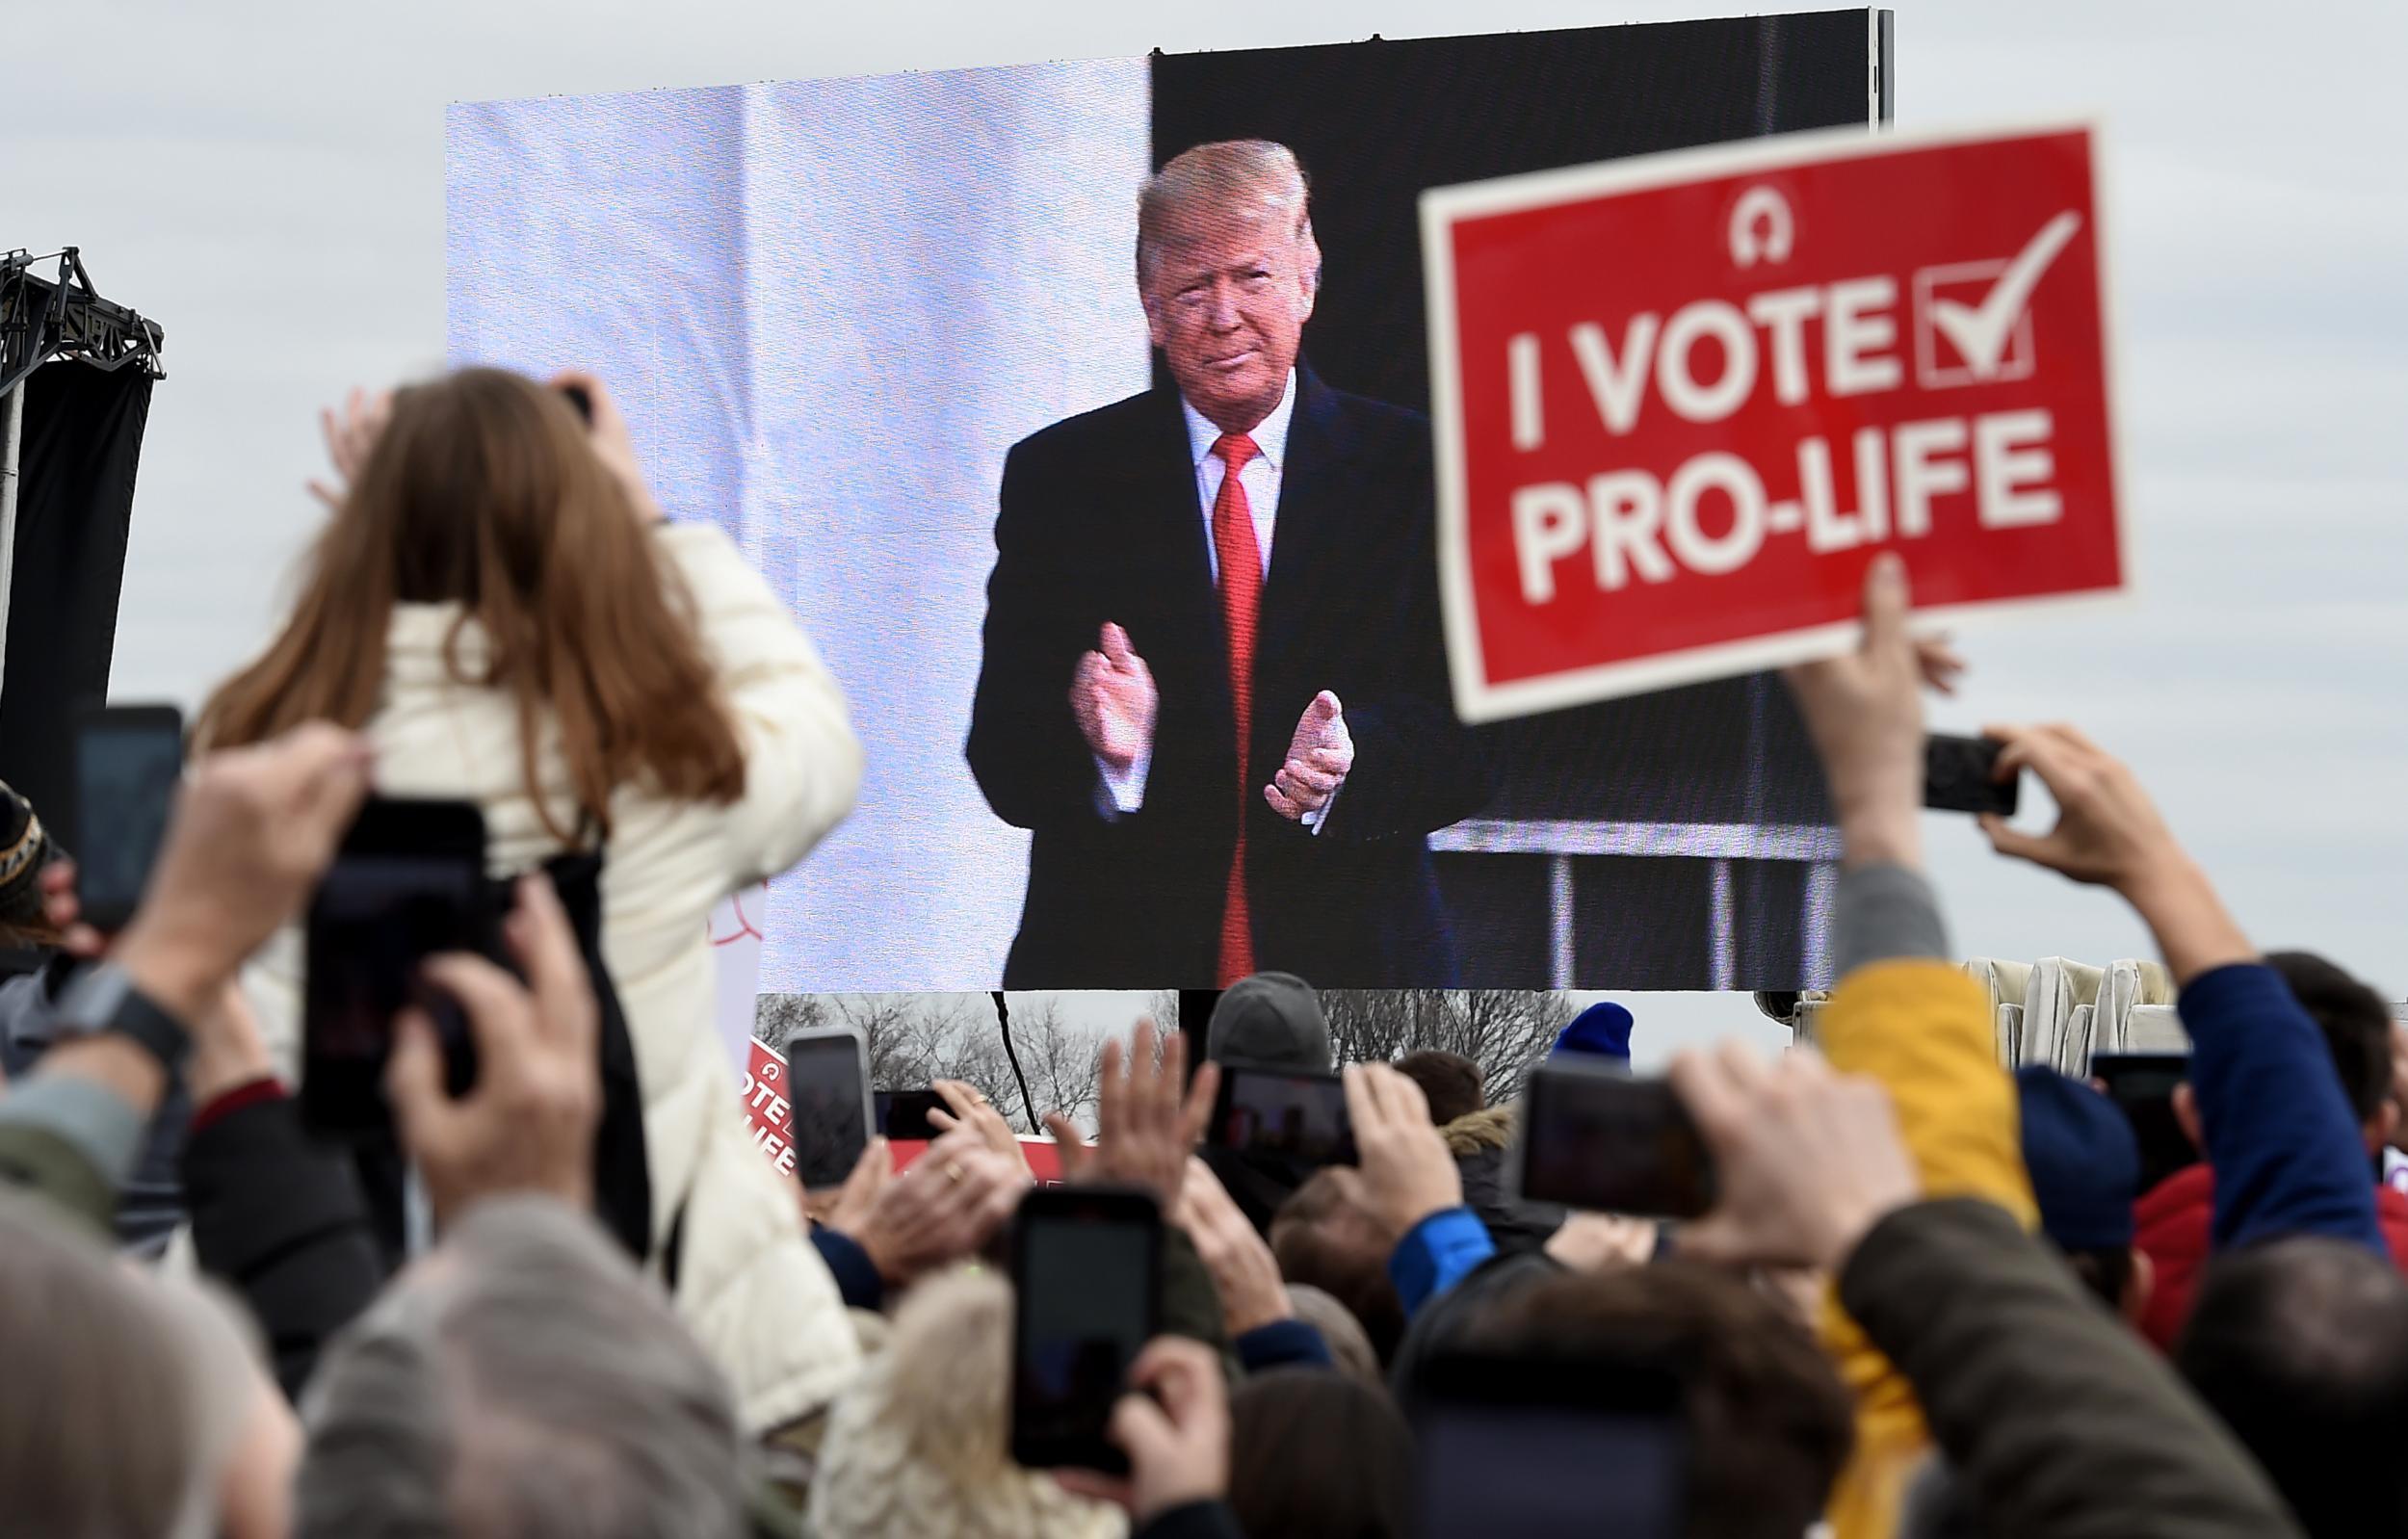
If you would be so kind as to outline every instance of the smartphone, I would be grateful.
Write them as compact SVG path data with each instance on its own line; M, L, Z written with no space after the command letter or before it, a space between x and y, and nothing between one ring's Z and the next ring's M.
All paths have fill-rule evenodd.
M183 721L172 705L92 706L78 714L74 727L74 807L71 851L76 863L78 903L83 921L107 934L123 928L137 908L163 839L184 761Z
M1638 1216L1685 1218L1703 1216L1714 1205L1714 1161L1687 1110L1667 1081L1632 1079L1619 1070L1573 1061L1552 1061L1531 1073L1525 1083L1522 1127L1511 1158L1519 1195L1528 1200Z
M564 384L557 387L583 423L590 429L593 418L592 404L590 394L584 386L575 384Z
M2003 780L1995 778L1996 766L2005 744L1996 740L1929 733L1925 744L1924 805L1928 809L1975 814L1988 813L2012 818L2020 804L2021 773Z
M1032 1188L1020 1202L1011 1257L1015 1302L1011 1415L1011 1458L1027 1468L1071 1467L1122 1474L1129 1469L1125 1453L1108 1437L1109 1422L1135 1358L1159 1330L1163 1222L1157 1201L1145 1191L1099 1187Z
M878 1133L891 1139L911 1140L929 1140L939 1136L942 1131L929 1119L930 1110L949 1109L942 1097L932 1089L876 1092L874 1099L874 1113Z
M499 900L484 875L485 831L481 810L471 802L373 798L365 802L310 901L304 924L303 1047L300 1109L304 1125L322 1137L363 1141L390 1129L382 1088L395 1017L406 1004L420 1004L433 1021L443 1049L447 1088L456 1097L468 1091L477 1077L473 1034L459 1006L420 976L424 959L438 952L465 952L501 959Z
M807 1190L841 1187L852 1171L870 1138L873 1113L865 1038L856 1029L840 1027L802 1031L790 1038L786 1050L792 1136L797 1175Z
M2125 1115L2133 1131L2140 1154L2140 1192L2145 1193L2170 1176L2203 1159L2173 1111L2172 1098L2175 1088L2187 1081L2191 1064L2188 1056L2173 1054L2094 1055L2089 1072Z
M1422 1532L1428 1539L1486 1539L1493 1534L1584 1534L1605 1539L1678 1539L1686 1530L1688 1443L1680 1380L1667 1369L1650 1365L1600 1368L1548 1359L1453 1348L1430 1359L1415 1376L1412 1406Z
M1206 1137L1208 1143L1251 1155L1275 1157L1313 1166L1357 1162L1342 1078L1338 1074L1227 1061L1220 1066L1219 1085Z

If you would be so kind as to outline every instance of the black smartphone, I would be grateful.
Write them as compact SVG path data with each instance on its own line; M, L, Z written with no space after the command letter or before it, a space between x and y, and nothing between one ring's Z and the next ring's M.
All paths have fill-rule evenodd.
M165 833L184 760L183 724L179 711L170 704L87 707L76 718L73 744L74 770L73 831L68 848L76 863L77 898L82 920L107 934L123 928L137 908Z
M1934 810L2012 817L2019 811L2021 773L2002 780L1996 778L1997 762L2005 745L1994 739L1929 734L1925 740L1924 807Z
M1531 1074L1525 1082L1522 1125L1512 1159L1520 1197L1577 1209L1642 1216L1684 1218L1702 1216L1714 1205L1714 1184L1713 1160L1687 1110L1667 1081L1632 1079L1620 1071L1573 1061L1551 1061Z
M1224 1061L1206 1139L1208 1143L1251 1155L1275 1157L1313 1166L1357 1162L1343 1083L1336 1073Z
M797 1177L808 1190L841 1187L851 1173L871 1136L872 1106L865 1039L855 1029L840 1027L799 1032L790 1038L786 1049L787 1083Z
M2189 1078L2190 1060L2186 1054L2094 1055L2089 1071L2132 1125L2140 1155L2140 1192L2146 1193L2168 1177L2203 1159L2172 1109L2173 1091Z
M582 385L564 384L557 387L583 423L589 428L593 419L591 396Z
M381 1092L395 1016L406 1004L421 1005L433 1020L444 1050L447 1088L457 1097L472 1087L477 1073L473 1034L458 1004L421 978L422 962L437 952L467 952L501 959L498 900L484 874L485 828L480 809L471 802L369 798L310 901L304 924L303 1057L299 1109L305 1126L323 1137L364 1140L390 1129L390 1114Z
M932 1089L876 1092L874 1113L878 1133L891 1139L909 1140L929 1140L940 1135L942 1131L929 1120L929 1111L948 1109L942 1097Z
M1010 1449L1013 1460L1029 1468L1072 1467L1120 1474L1128 1470L1126 1455L1108 1436L1109 1422L1135 1358L1159 1330L1163 1222L1156 1199L1142 1190L1082 1187L1032 1188L1020 1202L1011 1257L1015 1302Z
M1416 1374L1411 1400L1422 1528L1425 1539L1484 1539L1497 1534L1584 1534L1605 1539L1676 1539L1686 1531L1688 1445L1680 1380L1672 1370L1655 1365L1600 1366L1459 1349L1443 1349Z

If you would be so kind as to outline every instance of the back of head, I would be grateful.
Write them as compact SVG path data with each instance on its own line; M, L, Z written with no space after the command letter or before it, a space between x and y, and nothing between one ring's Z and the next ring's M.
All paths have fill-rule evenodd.
M728 1539L745 1531L744 1450L727 1386L662 1300L591 1221L545 1199L510 1197L482 1203L446 1237L443 1247L402 1278L328 1352L306 1399L308 1446L296 1496L301 1539L357 1539L439 1533L460 1539Z
M2360 1245L2320 1238L2295 1238L2220 1257L2210 1265L2175 1355L2183 1375L2258 1458L2313 1536L2408 1532L2408 1469L2398 1452L2408 1442L2408 1288L2389 1262Z
M1316 1172L1280 1206L1270 1223L1267 1237L1285 1281L1318 1288L1334 1297L1356 1317L1383 1364L1391 1360L1406 1327L1404 1309L1386 1269L1392 1247L1363 1197L1360 1174L1349 1168L1332 1166Z
M1315 992L1303 979L1287 973L1266 972L1241 978L1224 991L1215 1005L1207 1028L1206 1056L1216 1062L1237 1061L1325 1072L1333 1066L1328 1022Z
M1688 1445L1684 1534L1689 1539L1796 1539L1820 1513L1852 1444L1852 1400L1831 1365L1807 1331L1771 1300L1727 1271L1674 1261L1595 1274L1562 1273L1508 1291L1463 1327L1462 1345L1502 1356L1544 1361L1557 1375L1670 1372L1681 1385L1681 1410Z
M1384 1391L1321 1369L1291 1368L1250 1376L1231 1397L1230 1503L1247 1539L1403 1539L1412 1532L1412 1435Z
M1569 1055L1617 1060L1627 1065L1631 1057L1630 1039L1636 1019L1627 1007L1612 1002L1599 1002L1586 1007L1559 1032L1551 1050L1551 1056Z
M824 1437L809 1497L808 1530L822 1539L905 1539L940 1534L968 1539L1071 1539L1119 1535L1126 1527L1117 1509L1071 1497L1047 1476L1019 1467L1008 1455L1009 1357L1014 1331L1012 1286L998 1272L958 1269L918 1283L897 1310L884 1350L870 1359L861 1380L836 1401Z
M2321 1030L2357 1121L2365 1126L2379 1117L2391 1091L2394 1035L2390 1007L2375 991L2325 958L2307 952L2278 952L2265 954L2264 963L2282 977L2296 999Z
M505 370L468 369L401 390L358 477L311 550L295 611L266 653L213 694L195 728L195 743L220 747L260 742L312 718L357 728L374 715L385 688L389 632L395 605L456 604L483 634L471 646L457 628L444 639L442 665L462 684L509 689L526 735L548 711L582 808L607 830L610 791L638 778L667 796L729 801L745 785L742 751L693 623L692 603L655 556L653 537L563 395Z
M206 1532L211 1485L205 1422L214 1414L206 1376L213 1366L147 1278L120 1267L106 1251L37 1197L0 1187L0 1532L62 1539L161 1539Z
M1322 1337L1339 1369L1371 1387L1384 1390L1385 1380L1379 1355L1363 1324L1351 1310L1325 1290L1306 1283L1290 1282L1285 1289L1296 1318L1313 1327Z
M1421 1088L1428 1105L1431 1123L1440 1127L1484 1108L1484 1078L1479 1064L1461 1055L1438 1050L1422 1050L1404 1056L1395 1066Z
M2112 1308L2123 1308L2132 1275L2131 1251L2134 1236L2133 1205L2139 1194L2140 1158L2137 1140L2125 1114L2105 1095L2044 1065L2027 1065L2017 1071L2022 1149L2047 1237L2067 1256L2087 1287Z

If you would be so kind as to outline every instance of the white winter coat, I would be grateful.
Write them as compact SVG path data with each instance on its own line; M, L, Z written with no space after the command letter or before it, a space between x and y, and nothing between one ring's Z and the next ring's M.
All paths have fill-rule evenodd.
M732 806L667 801L629 785L615 792L603 882L604 952L629 1022L643 1107L656 1250L682 1203L684 1218L676 1309L734 1384L746 1426L761 1432L824 1406L857 1375L860 1354L834 1283L809 1240L794 1187L747 1137L733 1072L713 1028L714 979L707 917L721 897L797 862L851 809L863 768L842 692L802 633L720 530L692 523L662 527L657 548L682 575L695 602L701 637L739 726L746 763L746 793ZM443 652L458 605L398 605L390 620L385 692L365 732L376 747L375 785L381 796L472 799L484 809L492 874L520 873L562 849L530 800L510 691L457 683ZM298 929L287 928L253 961L244 979L271 1048L289 1079L297 1072L301 956ZM578 826L575 794L548 720L537 770L561 826ZM483 639L472 620L458 641L464 671L475 673Z

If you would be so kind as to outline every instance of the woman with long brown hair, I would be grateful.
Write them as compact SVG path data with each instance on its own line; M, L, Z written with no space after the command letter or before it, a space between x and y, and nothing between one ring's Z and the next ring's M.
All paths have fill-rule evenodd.
M853 1376L858 1355L834 1287L806 1236L795 1191L747 1136L713 1021L714 977L705 926L719 899L798 861L851 808L863 763L840 691L803 635L723 534L708 524L667 522L643 482L622 419L599 380L570 374L546 386L503 370L466 369L327 418L329 444L347 487L320 492L334 509L304 568L295 611L262 656L218 689L196 722L198 748L261 742L307 719L360 729L374 745L379 795L466 799L483 808L492 874L519 873L565 851L601 848L601 949L625 1014L640 1083L654 1252L676 1231L678 1307L736 1386L746 1424L765 1430L821 1407ZM297 1062L301 952L290 929L263 952L245 978L269 1044L289 1077ZM591 421L583 421L566 389L580 391Z

